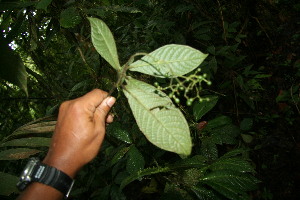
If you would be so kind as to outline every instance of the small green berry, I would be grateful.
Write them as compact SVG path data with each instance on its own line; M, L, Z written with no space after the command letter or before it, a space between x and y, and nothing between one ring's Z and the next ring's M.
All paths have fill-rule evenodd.
M181 91L183 91L185 88L182 86L180 86L179 89Z
M177 104L180 103L180 99L179 98L175 98L175 101Z
M203 78L206 78L207 76L207 74L205 72L203 75Z
M158 82L154 82L154 86L157 87L159 86L159 83Z
M188 105L186 106L191 106L193 102L193 99L188 99L186 103Z
M197 72L200 72L201 70L201 68L199 68L198 67Z
M169 95L169 98L173 98L174 93L173 95L173 93L169 93L168 97Z
M207 85L211 85L213 83L211 81L207 81Z

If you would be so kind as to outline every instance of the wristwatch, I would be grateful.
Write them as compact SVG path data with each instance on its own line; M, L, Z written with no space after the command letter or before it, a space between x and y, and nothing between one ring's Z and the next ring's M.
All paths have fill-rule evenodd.
M68 197L72 188L74 183L73 179L63 172L53 167L52 167L40 162L41 161L37 158L30 158L29 162L28 162L23 171L17 184L17 188L21 191L22 191L32 182L38 182L52 187L63 193L66 199Z

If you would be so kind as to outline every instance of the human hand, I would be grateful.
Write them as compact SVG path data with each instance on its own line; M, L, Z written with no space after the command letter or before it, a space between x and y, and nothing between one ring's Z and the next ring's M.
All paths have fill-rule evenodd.
M113 121L113 117L108 114L115 101L115 97L107 97L107 93L98 89L96 89L79 98L65 102L60 106L58 118L55 130L49 150L47 155L43 162L44 163L57 168L72 177L74 177L80 168L92 160L97 154L103 141L105 134L105 124Z

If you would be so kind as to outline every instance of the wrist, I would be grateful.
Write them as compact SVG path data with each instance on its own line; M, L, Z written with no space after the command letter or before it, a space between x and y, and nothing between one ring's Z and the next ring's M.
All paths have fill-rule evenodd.
M56 168L57 169L63 172L69 176L74 179L77 173L80 169L81 168L70 160L69 159L65 159L62 157L56 157L47 155L43 161L41 162L43 163Z

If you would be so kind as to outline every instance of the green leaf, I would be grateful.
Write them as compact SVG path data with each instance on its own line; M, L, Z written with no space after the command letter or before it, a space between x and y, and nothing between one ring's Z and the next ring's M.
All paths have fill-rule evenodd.
M91 24L91 34L92 42L94 46L97 51L112 67L118 71L120 71L121 67L120 66L118 57L117 50L114 38L110 30L106 24L101 20L96 18L88 18Z
M13 148L15 149L11 149L5 150L0 152L0 160L15 160L24 159L30 157L30 156L38 153L42 151L39 150L26 148Z
M144 56L139 60L131 64L129 69L132 71L135 71L154 76L163 78L176 77L181 76L190 72L199 66L208 55L201 52L188 46L182 45L170 44L159 48L145 56Z
M47 7L51 4L52 0L42 0L39 2L38 3L36 6L37 9L42 9L46 11L47 11Z
M69 7L61 12L60 17L60 25L65 28L70 28L74 27L80 23L81 23L82 19L77 10L75 7Z
M210 189L208 189L204 187L199 186L195 186L191 188L191 189L200 200L219 200L220 198Z
M127 160L126 169L129 174L131 174L135 173L140 170L144 169L145 161L143 156L138 149L134 146L132 146L128 152L129 159Z
M251 129L253 125L253 119L251 118L244 118L241 123L240 125L240 129L244 131L247 131Z
M18 146L35 147L40 147L44 146L48 147L50 146L51 138L39 137L32 137L28 138L16 139L0 144L0 147L11 146Z
M231 118L226 116L221 116L217 117L209 121L208 120L207 128L214 128L222 126L227 124L231 124L232 122Z
M210 169L214 171L223 170L230 170L240 172L250 172L254 173L255 172L253 168L248 161L244 160L241 158L230 158L226 159L219 159L212 164L210 165Z
M16 176L1 172L0 173L0 197L1 195L6 196L8 196L13 193L17 193L18 191L16 187L16 185L18 181L19 178Z
M127 153L130 148L131 147L124 147L118 151L113 157L110 163L111 166L115 164L121 159L123 158L126 153Z
M22 2L14 1L16 2L11 2L7 1L9 2L0 2L0 11L12 10L18 8L25 8L36 4L38 3L33 1L27 2Z
M207 163L207 159L203 156L199 155L196 155L190 158L183 159L171 165L170 168L174 169L181 168L202 168L207 166L206 161Z
M209 100L204 100L201 102L196 102L193 107L193 114L195 118L196 121L200 120L201 118L215 106L218 101L218 96L207 96L204 98L209 98Z
M107 134L112 136L118 139L119 140L129 144L133 143L132 142L132 140L128 131L122 127L120 123L116 122L113 123L107 127Z
M273 76L270 74L258 74L253 78L267 78Z
M247 143L251 143L253 140L253 136L248 134L241 134L243 141Z
M149 141L155 145L165 150L177 153L183 155L189 155L191 152L192 144L188 125L185 118L178 108L176 108L169 97L163 92L159 91L154 87L141 81L129 77L126 79L127 84L124 91L134 116L139 127Z
M227 144L236 144L237 141L236 138L240 133L240 129L236 126L232 124L228 124L230 125L227 125L217 128L212 131L212 139L216 144L220 144L220 145L224 143Z
M170 168L168 167L155 167L153 168L149 168L138 171L135 173L129 176L123 180L120 186L121 191L126 185L127 185L135 180L142 178L144 176L152 175L154 174L166 172L170 171Z
M33 122L28 123L17 129L10 135L6 138L5 137L5 141L9 140L9 138L16 136L31 134L40 134L54 132L56 123L56 121L46 121L48 122L31 123Z
M218 158L218 150L216 145L212 139L210 138L205 138L201 140L203 141L202 142L200 150L202 155L206 158L210 160L214 160Z
M240 148L239 149L235 149L228 152L224 154L221 158L221 159L225 159L233 157L239 155L243 155L241 154L247 153L248 149L244 149Z
M5 39L0 35L0 78L1 78L19 87L23 90L24 90L27 96L28 96L27 85L27 75L25 67L23 64L23 62L18 54L11 49Z
M215 171L208 174L201 178L203 183L204 183L210 186L217 191L226 197L233 200L238 199L245 199L245 197L247 197L246 191L250 191L256 189L258 181L256 178L249 174L241 173L239 173L235 171L226 170L223 170L219 171Z

